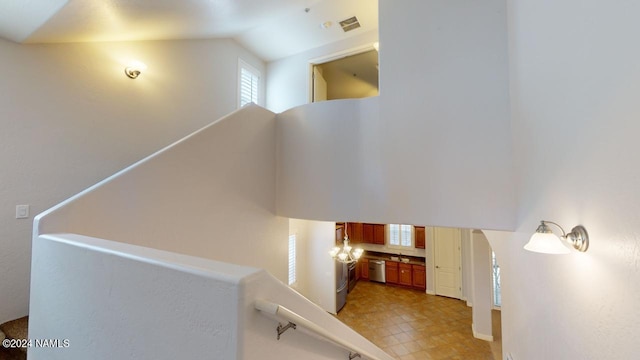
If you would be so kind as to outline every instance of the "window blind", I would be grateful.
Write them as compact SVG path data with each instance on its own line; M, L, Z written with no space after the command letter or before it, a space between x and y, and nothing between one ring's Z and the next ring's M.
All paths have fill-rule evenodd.
M411 247L411 242L412 244L411 237L411 231L412 226L410 225L400 225L400 244L403 246L407 247Z
M239 108L251 102L258 104L258 96L260 81L260 73L256 70L241 60L239 62Z
M394 224L389 224L389 245L393 246L412 247L412 225Z
M390 237L389 241L390 245L400 246L400 232L399 227L401 227L397 224L390 224L389 227L389 231Z
M293 235L289 235L288 242L288 285L293 285L296 281L296 234L291 234Z

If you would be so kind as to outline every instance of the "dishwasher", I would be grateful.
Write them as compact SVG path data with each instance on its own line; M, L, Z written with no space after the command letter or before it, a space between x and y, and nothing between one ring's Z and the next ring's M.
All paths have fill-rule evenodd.
M384 283L386 283L386 279L385 272L386 272L385 265L385 260L369 260L369 280Z

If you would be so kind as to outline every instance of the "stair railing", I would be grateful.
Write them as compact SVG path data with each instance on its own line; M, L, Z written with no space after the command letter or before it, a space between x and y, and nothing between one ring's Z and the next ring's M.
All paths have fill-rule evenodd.
M276 329L277 331L277 339L280 340L282 334L292 328L297 330L299 328L305 329L310 333L317 336L322 339L330 342L348 351L349 351L349 360L352 360L357 357L372 360L383 360L392 359L389 357L384 359L372 354L356 345L352 344L340 337L311 321L301 316L281 305L260 299L255 301L254 307L261 312L269 315L272 317L283 319L288 322L286 325L279 324Z

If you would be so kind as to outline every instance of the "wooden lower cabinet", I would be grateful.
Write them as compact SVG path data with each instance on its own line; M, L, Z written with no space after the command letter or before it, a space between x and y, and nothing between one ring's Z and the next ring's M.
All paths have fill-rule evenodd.
M390 261L386 261L385 264L385 269L386 283L391 284L398 284L399 282L398 266L398 262Z
M401 285L409 286L413 286L412 277L412 265L404 263L400 263L398 264L399 270L399 279L398 283Z
M411 287L421 290L426 290L426 269L424 265L409 264L392 261L386 261L386 282L389 284L393 284Z
M412 265L412 286L417 289L426 290L426 270L425 266L421 265Z
M359 262L359 266L361 274L361 279L365 280L369 280L369 260L367 259L360 259Z

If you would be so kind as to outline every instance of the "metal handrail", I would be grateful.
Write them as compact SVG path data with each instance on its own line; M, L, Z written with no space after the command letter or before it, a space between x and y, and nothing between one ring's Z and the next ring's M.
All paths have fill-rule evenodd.
M286 326L278 325L278 339L280 339L280 335L290 328L302 327L339 346L350 352L349 359L357 357L364 357L371 360L386 360L372 354L368 351L346 341L340 337L313 322L278 304L264 300L258 298L254 305L256 309L264 313L280 317L290 323Z

